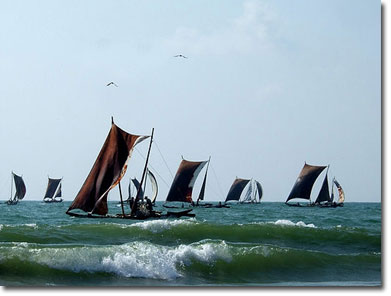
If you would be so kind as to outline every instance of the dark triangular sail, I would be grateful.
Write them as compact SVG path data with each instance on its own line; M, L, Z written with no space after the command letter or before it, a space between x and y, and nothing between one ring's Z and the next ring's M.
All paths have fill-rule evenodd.
M261 184L257 181L255 179L255 182L257 189L259 201L260 202L263 195L263 190Z
M195 181L199 173L207 161L198 162L188 161L183 159L180 164L166 199L167 202L171 202L175 201L192 203L192 192Z
M26 187L22 177L17 175L16 174L12 172L14 181L15 183L15 187L16 191L15 193L14 200L16 199L21 200L23 199L26 193Z
M61 180L63 179L54 179L48 178L48 183L45 195L44 194L44 199L52 199L56 196L54 195L58 196L58 190L57 190L59 186L61 186ZM61 187L60 188L60 194L59 196L61 196Z
M207 167L205 173L203 181L199 195L197 201L197 205L200 200L204 200L205 191L206 185L207 175L210 159L209 159Z
M116 186L122 178L126 171L128 161L135 145L148 137L129 134L121 129L112 122L112 126L103 146L88 176L67 212L76 209L80 209L84 211L101 215L105 215L108 211L107 202L107 196L110 190Z
M298 198L310 200L310 197L313 185L319 175L327 166L315 166L309 165L305 163L305 164L300 173L286 201L287 202L294 198Z
M326 175L322 185L321 189L315 202L315 204L321 203L324 202L330 202L331 200L329 191L329 187L327 173Z
M131 179L136 189L136 192L138 192L138 199L142 199L144 196L144 191L141 187L139 190L140 184L140 182L136 179L138 178L134 178L132 179Z
M234 200L238 201L240 198L242 192L247 184L247 183L251 180L247 179L236 178L231 186L231 187L226 198L225 202L232 200Z

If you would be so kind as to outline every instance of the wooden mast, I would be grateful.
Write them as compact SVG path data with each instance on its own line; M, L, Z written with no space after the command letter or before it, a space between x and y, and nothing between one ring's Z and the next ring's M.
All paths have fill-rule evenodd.
M152 129L151 138L149 147L148 151L144 168L141 180L140 185L137 190L137 193L131 208L131 216L134 215L135 209L136 209L136 205L138 200L139 193L142 187L142 185L144 181L145 176L148 163L151 147L153 139L154 129L153 127Z

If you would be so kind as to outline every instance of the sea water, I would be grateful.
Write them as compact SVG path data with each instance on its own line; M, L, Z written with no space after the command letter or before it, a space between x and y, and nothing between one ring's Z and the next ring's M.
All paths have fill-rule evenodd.
M290 207L282 203L265 202L258 204L232 204L230 208L194 208L195 218L175 218L138 221L115 219L87 219L71 217L65 214L70 202L46 204L40 201L22 201L16 205L0 204L0 285L7 286L65 286L244 286L381 286L382 257L381 250L381 203L345 203L344 207L332 208L302 207ZM109 202L109 214L121 213L121 208L117 202ZM156 209L166 211L158 201Z

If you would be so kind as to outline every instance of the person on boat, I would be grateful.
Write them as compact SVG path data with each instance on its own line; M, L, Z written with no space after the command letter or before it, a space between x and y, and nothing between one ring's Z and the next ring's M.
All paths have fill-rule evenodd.
M134 197L131 197L128 201L131 206L132 206L134 201Z
M147 207L147 211L148 209L152 214L153 210L153 205L151 200L146 196L145 198L145 202Z

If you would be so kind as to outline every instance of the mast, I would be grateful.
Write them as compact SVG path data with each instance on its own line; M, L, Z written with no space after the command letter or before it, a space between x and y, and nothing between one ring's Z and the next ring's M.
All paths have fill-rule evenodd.
M118 183L119 192L120 196L120 200L121 208L123 216L125 216L125 214L123 202L122 193L120 181Z
M210 157L211 158L210 156L207 164L207 168L206 169L204 178L198 198L196 203L198 206L199 200L204 200L205 189L206 185L206 181L208 169L210 161Z
M10 200L11 202L13 198L12 198L13 184L13 172L11 172L11 193Z
M148 151L144 168L140 185L137 191L136 197L134 200L133 204L131 208L131 215L133 215L135 210L138 199L138 196L141 189L142 185L143 184L146 172L149 158L153 139L154 129L155 128L152 128L151 137Z

